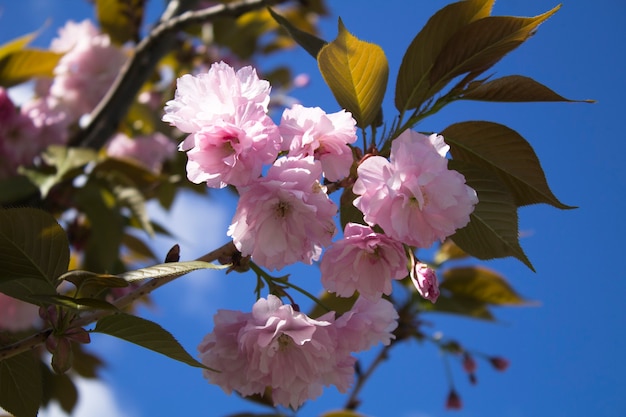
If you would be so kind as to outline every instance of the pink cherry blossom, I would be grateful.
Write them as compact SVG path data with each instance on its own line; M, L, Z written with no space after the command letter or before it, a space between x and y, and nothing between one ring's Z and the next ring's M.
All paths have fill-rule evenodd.
M352 150L348 145L356 141L356 122L349 113L344 110L331 114L326 114L320 107L308 108L296 103L293 107L284 111L279 128L284 141L283 149L288 150L290 156L305 156L312 155L321 162L324 176L331 181L337 181L349 175L353 160Z
M388 346L395 337L393 333L397 326L399 317L392 303L382 298L371 300L366 297L359 297L351 309L336 320L335 325L340 336L339 341L340 347L352 352L364 351L379 343Z
M80 23L69 22L59 32L59 37L52 41L51 48L57 52L64 53L54 70L54 78L50 86L49 95L57 101L68 113L70 119L77 120L84 114L91 112L106 93L126 61L127 57L124 51L112 43L108 35L101 33L87 20Z
M280 149L280 137L278 129L271 119L264 112L261 107L249 103L239 107L233 117L216 120L211 124L203 127L190 135L180 144L179 149L187 152L188 161L187 166L187 173L189 180L195 183L206 182L208 187L222 188L229 184L236 186L245 186L260 176L264 166L272 163L276 158Z
M128 158L138 162L154 173L160 173L163 162L171 157L176 151L176 145L164 135L159 132L156 132L150 135L142 135L135 138L131 138L122 133L116 134L110 141L106 149L108 155L117 158Z
M10 297L0 292L0 330L6 330L14 332L28 329L34 327L39 321L39 310L38 306Z
M363 296L372 299L380 298L382 294L390 295L392 288L392 280L403 279L408 273L406 256L402 245L383 234L375 233L370 227L349 222L345 227L343 238L330 246L323 255L320 265L322 285L329 291L343 297L350 297L356 290Z
M234 218L228 232L238 250L245 256L251 255L254 261L265 267L277 269L299 261L309 264L320 258L322 247L329 245L336 230L333 217L337 213L337 208L318 181L321 174L321 164L311 156L300 159L289 157L279 159L268 171L266 177L259 179L250 185L239 189L240 197Z
M358 168L358 178L353 188L354 193L358 195L353 204L363 212L365 221L372 226L378 225L392 238L409 245L424 248L430 247L436 240L442 240L467 224L470 220L469 216L478 202L476 192L466 184L463 175L447 168L446 154L448 149L440 135L432 135L428 137L408 129L393 141L389 161L380 156L373 156L365 160Z
M316 320L294 310L291 305L285 305L275 296L269 295L267 299L261 299L256 302L251 313L221 310L216 313L214 331L205 337L198 347L203 364L220 372L204 371L204 375L210 382L220 385L228 394L234 390L245 396L265 393L266 388L271 388L271 394L274 404L297 408L308 399L313 399L321 395L323 387L334 383L342 393L347 390L353 379L354 358L345 352L336 355L337 335L333 328L334 315L330 313Z
M410 277L415 287L422 297L435 303L440 294L436 272L425 264L417 262L411 270Z
M230 66L223 62L213 64L207 73L202 73L195 76L188 74L184 75L177 80L177 87L174 99L166 103L163 120L175 126L182 131L188 133L193 133L213 124L217 120L224 119L230 121L243 105L244 110L250 104L259 107L263 112L267 112L269 101L270 85L268 81L259 79L253 67L247 66L236 71Z
M264 166L273 163L280 151L282 140L278 128L267 114L270 88L269 83L258 78L254 69L248 66L236 71L224 62L212 64L208 73L203 73L196 76L185 75L177 80L177 88L174 99L166 104L163 120L190 134L180 145L179 149L188 153L187 173L188 177L192 182L199 183L206 182L209 187L221 188L227 185L244 186L260 176Z

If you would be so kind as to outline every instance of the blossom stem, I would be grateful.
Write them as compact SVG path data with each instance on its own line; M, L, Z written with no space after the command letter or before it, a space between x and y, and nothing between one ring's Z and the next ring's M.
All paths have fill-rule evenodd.
M382 362L387 359L390 351L394 343L392 342L381 349L376 357L365 372L357 374L357 380L353 389L345 405L345 409L352 410L356 409L359 405L360 401L358 400L358 396L364 385L373 373Z

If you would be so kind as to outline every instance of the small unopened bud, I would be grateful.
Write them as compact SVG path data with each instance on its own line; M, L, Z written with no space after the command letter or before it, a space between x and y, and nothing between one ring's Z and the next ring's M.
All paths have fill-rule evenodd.
M78 327L67 330L63 335L68 339L72 341L84 344L90 343L90 334L83 328Z
M69 370L72 366L73 362L73 353L71 343L68 339L62 337L57 339L56 349L52 353L52 359L51 363L53 370L59 374L63 374Z
M490 356L489 361L494 368L499 371L504 371L508 368L510 363L507 359L500 357L491 357Z
M424 298L434 303L435 303L440 294L437 277L435 271L427 266L426 264L420 263L416 263L410 272L410 277L419 294Z
M470 374L473 374L476 370L477 366L476 362L472 356L466 352L463 355L463 367L466 372Z
M453 387L452 389L451 387L446 403L446 409L453 410L458 410L462 408L462 402L460 397Z

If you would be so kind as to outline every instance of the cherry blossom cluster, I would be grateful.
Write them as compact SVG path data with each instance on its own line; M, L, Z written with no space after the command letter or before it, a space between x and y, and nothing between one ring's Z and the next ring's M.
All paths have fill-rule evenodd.
M102 32L88 19L81 22L68 21L59 31L57 36L51 41L50 50L61 55L51 78L38 78L35 85L35 96L17 107L4 89L0 88L0 156L4 162L0 168L0 180L16 175L20 166L30 166L49 145L65 145L72 131L81 120L93 110L109 89L127 59L127 52L111 42L110 37ZM111 156L129 158L158 173L163 161L173 153L175 147L167 138L158 134L141 137L136 144L119 134L109 146Z
M439 295L436 273L424 264L412 261L407 252L415 248L426 248L446 238L468 223L477 200L476 192L468 186L460 173L448 169L446 156L449 149L440 135L426 136L410 130L404 131L392 142L390 159L371 154L359 161L351 145L356 141L356 122L346 110L328 114L321 109L295 104L284 110L277 125L268 114L271 84L259 78L252 66L236 70L221 61L212 65L207 73L179 77L174 99L166 103L164 120L188 135L178 146L188 156L187 175L190 181L214 188L235 187L240 195L236 211L227 233L238 250L260 266L277 270L297 262L308 264L320 260L321 280L325 289L341 297L360 296L352 309L338 318L331 312L321 317L311 318L272 295L257 301L250 313L221 309L215 316L215 328L199 346L203 362L219 372L205 371L206 377L229 393L234 390L245 396L264 393L270 389L274 403L296 408L307 399L318 397L323 386L334 385L344 392L352 381L354 360L350 353L366 349L380 342L389 344L398 318L392 304L380 297L391 294L393 281L410 276L417 292L434 303ZM325 183L339 182L351 175L355 166L357 175L353 180L354 206L362 212L364 224L346 223L342 238L332 242L337 232L335 221L338 208L328 195Z

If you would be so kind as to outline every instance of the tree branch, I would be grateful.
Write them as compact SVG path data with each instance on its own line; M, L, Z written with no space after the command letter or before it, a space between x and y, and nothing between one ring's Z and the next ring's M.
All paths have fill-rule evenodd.
M174 46L177 32L190 25L200 23L206 23L222 17L238 17L244 13L270 5L283 3L288 0L242 0L236 2L217 5L206 9L195 11L186 11L179 15L169 16L181 12L184 6L185 1L177 1L174 7L166 9L159 23L137 46L132 57L128 60L111 87L96 108L92 111L89 123L85 128L77 132L69 141L70 146L79 146L100 149L115 132L140 89L152 74L158 63Z

